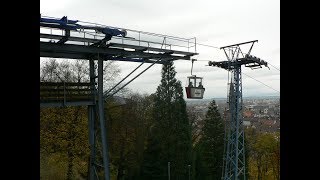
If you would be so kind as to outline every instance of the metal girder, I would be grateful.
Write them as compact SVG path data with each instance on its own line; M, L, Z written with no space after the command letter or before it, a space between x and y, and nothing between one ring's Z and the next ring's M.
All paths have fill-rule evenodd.
M241 58L234 61L225 61L217 62L209 61L209 66L216 66L227 70L231 70L238 66L245 65L245 67L261 67L261 65L265 65L261 62L258 62L253 60L249 60L245 58Z
M43 81L45 82L40 82L40 87L55 86L53 87L60 86L72 86L79 87L79 86L83 87L87 87L91 85L90 83L84 82L49 82Z
M60 58L83 59L89 59L98 55L96 54L100 54L99 55L102 59L104 55L112 56L113 55L117 56L120 55L125 57L128 56L133 56L141 58L152 59L168 59L175 60L179 59L190 60L190 56L177 56L165 54L160 54L150 53L135 51L128 51L121 49L101 47L94 47L81 45L67 44L60 44L45 42L40 42L40 57L53 57ZM109 59L104 59L107 60Z
M147 49L145 50L155 51L164 52L168 54L180 54L189 56L196 55L199 53L195 53L189 52L179 51L167 49L156 48L143 46L130 45L126 44L112 43L110 43L109 46L112 47L128 48L140 50Z
M82 54L70 53L60 53L44 52L40 52L40 57L48 57L59 58L76 59L83 59L87 60L88 58L88 56ZM127 58L117 57L119 58L107 57L109 58L100 57L100 59L107 60L123 61L132 62L139 62L152 63L157 60L155 59L144 59L146 60L140 59ZM164 61L173 60L170 58L166 58L156 63L159 64L163 64L166 62ZM95 56L92 58L96 58L96 56Z
M76 24L69 24L64 26L59 24L51 24L40 22L40 27L46 27L60 29L74 30L78 28L80 27Z
M258 42L258 40L252 40L254 41L250 41L236 44L225 46L220 48L220 49L224 49L225 48L237 46L250 43Z
M127 44L114 43L110 43L106 45L109 47L124 48L126 48L133 49L139 52L149 50L149 51L160 52L164 52L167 54L177 54L187 56L191 56L199 54L197 53L181 51L166 49L156 48L143 46L139 46ZM68 37L68 41L82 42L97 43L103 39L80 38L82 37L73 37L69 35ZM49 39L55 39L60 40L66 37L67 36L56 35L46 34L40 33L40 38Z
M107 118L108 120L107 116L104 115L104 106L103 87L103 60L98 60L98 92L97 90L98 96L98 113L100 125L101 135L102 147L103 163L103 167L105 175L104 179L106 180L110 180L109 161L108 153L107 134L106 130L105 121L108 121Z
M85 106L94 105L95 103L91 101L80 101L76 102L65 102L67 103L61 102L40 102L40 107L59 107L74 106Z
M68 41L84 42L95 43L99 41L99 39L85 38L78 37L74 37L70 36L68 39L70 40ZM59 40L63 37L65 37L60 35L46 34L40 33L40 38L49 39L54 39Z
M57 52L48 52L40 51L40 57L45 57L60 58L75 59L87 59L87 55L74 53Z

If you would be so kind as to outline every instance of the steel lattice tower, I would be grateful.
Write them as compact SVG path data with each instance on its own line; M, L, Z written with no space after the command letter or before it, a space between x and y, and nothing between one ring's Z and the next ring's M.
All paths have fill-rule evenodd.
M241 65L245 65L245 67L256 68L261 68L261 64L267 66L266 62L255 57L250 55L250 53L254 44L257 40L251 41L222 47L219 49L223 49L228 61L216 62L209 61L209 66L216 66L227 70L231 72L231 76L229 96L229 118L226 122L226 126L225 130L226 136L224 160L223 174L222 179L225 180L244 180L248 178L246 178L245 155L244 138L242 106L242 86ZM244 44L252 44L247 54L244 54L239 46Z

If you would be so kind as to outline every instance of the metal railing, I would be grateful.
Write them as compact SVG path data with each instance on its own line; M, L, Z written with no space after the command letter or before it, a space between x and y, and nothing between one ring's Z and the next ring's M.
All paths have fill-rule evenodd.
M115 27L109 26L104 26L102 27L107 27L125 30L127 33L126 37L117 36L113 36L109 43L116 43L130 45L140 46L150 48L168 49L174 51L180 51L187 52L196 53L196 37L190 38L184 38L173 36L154 33L147 32ZM80 29L74 30L70 30L70 37L78 37L86 39L102 40L105 36L104 34L88 29ZM61 29L46 27L40 27L40 33L64 36L65 34L65 30ZM90 45L90 42L80 42L68 40L65 44L72 44L76 43L86 45ZM96 25L102 26L101 25L94 23L86 23ZM54 40L49 38L49 40L54 41ZM39 38L43 39L44 42L44 38Z

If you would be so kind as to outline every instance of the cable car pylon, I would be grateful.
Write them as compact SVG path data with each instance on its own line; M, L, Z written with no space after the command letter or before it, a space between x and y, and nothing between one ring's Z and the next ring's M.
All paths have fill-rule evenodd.
M209 66L214 66L222 68L232 73L231 78L230 84L229 99L229 120L225 122L226 127L225 131L226 135L226 150L224 156L224 163L222 180L246 180L245 153L245 145L244 147L245 139L243 127L242 100L242 83L241 66L244 65L253 69L262 68L262 65L268 67L268 63L258 58L250 55L253 46L255 42L259 42L257 40L241 43L222 47L219 49L223 49L226 56L228 60L219 62L209 61ZM240 46L245 44L251 44L250 48L246 54L243 53ZM226 52L229 51L229 54Z

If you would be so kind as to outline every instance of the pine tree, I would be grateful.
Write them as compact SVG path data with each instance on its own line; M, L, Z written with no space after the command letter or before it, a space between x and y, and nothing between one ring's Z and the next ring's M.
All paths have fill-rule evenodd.
M154 152L159 154L145 154L145 160L149 156L153 156L153 161L158 163L157 167L153 168L160 168L158 172L162 174L161 179L168 179L167 166L169 161L171 165L170 172L172 180L187 179L188 175L188 165L191 164L191 130L188 119L186 108L186 103L183 97L183 89L180 82L175 78L176 72L173 65L173 62L169 62L163 66L161 84L159 85L155 94L153 114L154 124L150 139L159 143L158 150L156 150L152 147ZM151 151L147 149L146 152Z
M223 156L224 130L223 121L219 112L218 111L215 101L213 100L210 104L204 120L204 124L202 130L202 136L200 140L200 144L202 147L202 158L207 170L206 174L207 174L206 179L215 180L220 180L222 175Z
M147 142L147 148L144 154L145 154L143 164L141 168L141 179L146 180L159 180L164 179L165 176L166 178L166 174L164 174L165 168L162 166L160 160L159 162L161 150L160 143L158 142L158 138L157 138L154 136L149 135Z
M197 143L194 147L193 154L194 152L194 160L193 164L194 168L193 169L193 173L192 173L195 180L205 180L207 175L208 169L207 169L205 161L203 159L203 155L202 157L203 151L203 145L202 147L200 143Z

